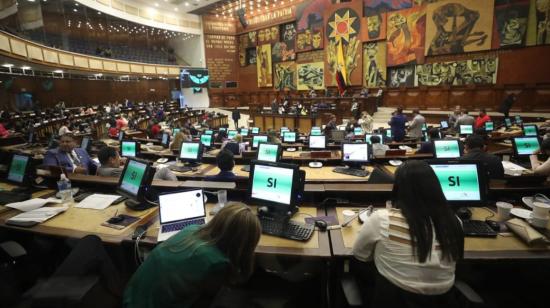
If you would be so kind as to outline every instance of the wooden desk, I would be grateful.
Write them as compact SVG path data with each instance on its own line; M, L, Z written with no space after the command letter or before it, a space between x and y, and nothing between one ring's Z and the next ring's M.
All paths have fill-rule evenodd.
M330 243L328 236L328 232L324 232L314 231L311 239L306 242L296 241L268 235L262 234L260 240L256 249L256 253L261 254L271 254L295 256L301 256L320 257L327 258L331 257ZM153 246L157 244L157 237L159 226L159 222L156 216L153 224L149 227L145 237L139 242ZM291 219L302 222L307 215L318 216L325 216L325 210L312 207L303 207L298 211L305 214L297 214ZM216 205L212 203L207 203L207 220L211 219L210 211ZM257 207L251 206L255 212ZM126 241L132 241L129 236Z
M485 259L550 259L550 249L547 247L529 247L513 234L506 234L505 236L499 235L495 238L483 238L465 237L464 259L468 260ZM333 255L339 257L348 257L352 255L352 248L359 230L362 226L356 218L348 227L330 231L331 244L333 251ZM348 207L327 208L327 215L337 216L339 222L344 221L342 211L346 209L353 209ZM480 208L472 208L473 219L483 219L490 215L486 209Z

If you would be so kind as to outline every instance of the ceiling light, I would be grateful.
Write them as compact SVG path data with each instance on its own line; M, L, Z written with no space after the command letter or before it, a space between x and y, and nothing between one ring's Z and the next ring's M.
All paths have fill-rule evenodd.
M75 12L79 11L75 8L75 9L72 10Z
M52 72L62 74L63 72L63 70L55 70Z
M189 6L189 3L187 2L183 3L186 5L184 6Z
M155 3L155 6L158 7L160 5L157 3Z
M4 67L10 68L14 66L13 64L7 63L2 65Z

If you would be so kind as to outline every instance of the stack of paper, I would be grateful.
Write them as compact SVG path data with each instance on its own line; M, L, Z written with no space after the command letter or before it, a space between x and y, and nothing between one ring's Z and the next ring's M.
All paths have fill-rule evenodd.
M112 204L116 199L120 198L120 196L119 195L97 194L92 194L80 202L76 207L81 208L93 209L102 210L106 208Z
M523 172L527 170L527 169L523 167L508 161L502 161L503 168L506 175L516 176L520 176Z
M45 204L50 203L54 203L59 204L63 201L55 198L41 199L43 198L34 198L25 201L12 203L4 205L7 207L13 208L24 212L30 211L43 207Z
M65 205L64 207L48 207L38 208L30 211L24 212L11 218L7 221L30 221L37 222L41 223L47 220L68 209Z

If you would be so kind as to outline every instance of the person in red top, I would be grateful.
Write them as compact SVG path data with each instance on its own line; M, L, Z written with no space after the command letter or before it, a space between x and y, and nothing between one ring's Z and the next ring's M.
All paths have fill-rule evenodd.
M484 127L485 123L491 121L491 118L486 114L486 110L484 109L485 108L481 109L478 116L475 121L474 128L479 128Z
M5 138L9 136L10 132L4 127L4 123L0 123L0 136L1 138Z
M111 120L110 125L110 129L109 127L108 133L109 137L116 138L118 138L119 130L116 126L117 126L115 122Z
M154 121L152 126L151 127L151 136L152 138L156 138L160 133L161 131L161 127L158 123L157 121Z
M117 119L116 120L116 127L119 131L120 130L128 125L128 121L124 119L122 115L119 115Z

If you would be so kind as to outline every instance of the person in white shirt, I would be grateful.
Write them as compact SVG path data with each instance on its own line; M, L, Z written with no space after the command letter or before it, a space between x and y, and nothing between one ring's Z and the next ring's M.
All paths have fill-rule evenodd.
M69 128L69 121L64 121L62 125L59 129L58 132L58 136L62 136L68 133L72 133L72 132Z
M372 146L373 154L375 157L378 156L384 156L386 151L389 150L389 146L382 143L380 137L376 135L374 135L370 137L370 139Z
M544 162L540 162L536 154L532 155L530 155L530 160L533 172L536 175L543 175L550 176L550 142L550 138L547 138L542 141L539 153L545 153L549 158Z
M373 118L367 111L363 111L361 114L361 116L358 121L358 123L361 127L364 134L369 133L371 133L373 129L373 122L374 122Z
M420 113L419 109L414 108L412 112L413 114L413 120L410 122L408 130L409 130L409 136L413 138L420 139L422 136L422 125L426 123L425 119Z
M377 271L372 307L443 307L436 304L452 303L450 288L454 285L456 261L463 257L464 239L461 223L448 205L436 175L429 165L421 160L408 160L396 170L393 195L395 208L377 210L366 219L354 243L353 254L358 261L367 262L373 260ZM418 306L418 300L423 303Z

